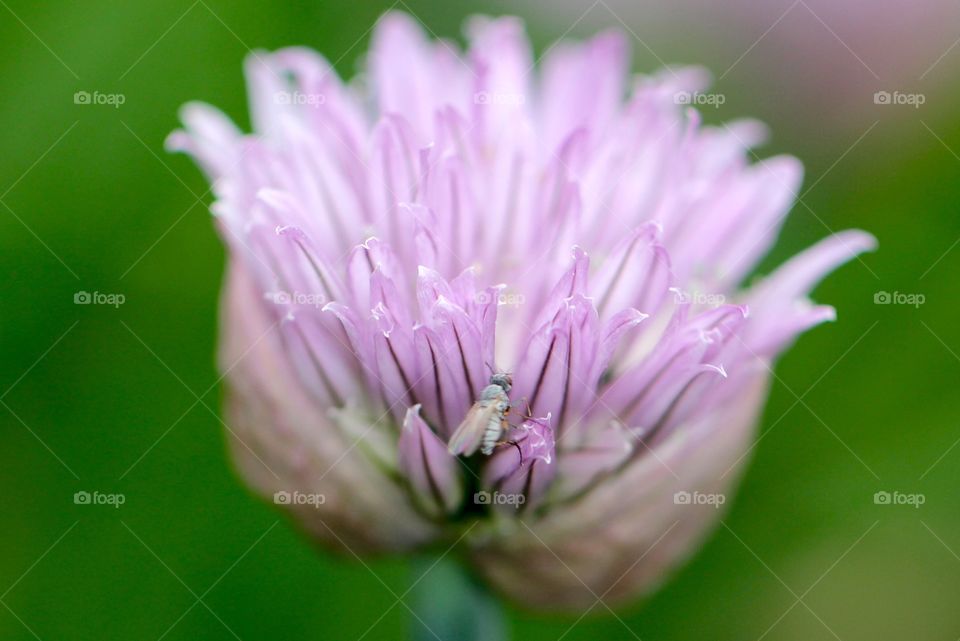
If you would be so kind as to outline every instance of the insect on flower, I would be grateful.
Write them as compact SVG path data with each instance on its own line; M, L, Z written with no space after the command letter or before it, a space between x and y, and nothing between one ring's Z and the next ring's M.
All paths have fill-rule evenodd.
M448 451L453 455L471 456L479 449L482 454L489 456L505 431L510 426L506 417L512 407L508 395L512 385L512 380L510 374L493 374L490 379L490 383L482 392L479 399L471 408L464 419L449 440Z
M211 179L217 224L230 254L223 300L220 367L225 379L231 451L243 476L265 498L279 491L324 494L323 506L284 505L313 538L331 548L361 553L414 552L456 539L478 575L523 606L548 610L592 610L600 593L605 604L622 603L652 588L697 547L718 516L712 506L674 503L675 492L731 493L751 449L775 361L801 333L835 316L831 307L810 302L808 294L830 271L876 245L872 235L851 229L825 239L757 282L747 280L772 246L801 185L801 163L785 155L754 161L765 127L747 119L721 126L704 125L695 107L676 98L703 93L709 80L702 69L676 67L638 78L631 74L630 37L610 30L581 43L562 42L536 59L519 19L475 17L467 23L467 51L428 38L416 17L391 12L378 21L360 86L342 81L329 61L302 46L252 54L247 62L254 132L246 134L213 107L191 102L183 111L185 128L170 135L169 148L191 153ZM478 490L523 497L523 508L465 509ZM498 282L528 302L510 306ZM277 96L323 96L309 104Z

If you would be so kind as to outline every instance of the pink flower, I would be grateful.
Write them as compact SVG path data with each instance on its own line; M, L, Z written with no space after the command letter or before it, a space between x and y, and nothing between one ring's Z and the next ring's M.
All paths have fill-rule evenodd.
M615 603L650 587L700 540L719 511L695 497L720 495L730 489L765 397L770 362L807 328L834 317L832 308L812 305L805 296L826 273L875 244L871 236L855 231L833 235L747 290L737 287L771 246L801 180L801 165L789 156L748 163L748 150L764 136L761 125L748 121L708 128L679 98L705 89L703 72L676 68L629 82L627 40L619 33L604 33L585 43L561 43L548 50L538 71L519 20L472 18L467 53L428 39L406 14L388 14L378 24L366 69L355 85L344 85L321 56L300 47L251 55L246 64L255 133L244 136L224 115L205 105L189 104L168 146L192 154L214 184L216 222L229 251L220 362L227 384L227 414L236 462L246 479L267 497L276 493L313 538L358 552L408 550L459 538L473 563L499 590L532 607L587 608L599 597Z

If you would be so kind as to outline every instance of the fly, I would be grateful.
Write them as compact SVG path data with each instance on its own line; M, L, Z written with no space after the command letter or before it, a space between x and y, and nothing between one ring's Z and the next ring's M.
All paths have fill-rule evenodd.
M509 426L507 415L512 407L508 394L511 388L512 380L509 374L502 373L491 376L490 383L481 393L480 398L476 401L451 437L448 446L448 451L453 455L471 456L478 450L485 455L490 455Z

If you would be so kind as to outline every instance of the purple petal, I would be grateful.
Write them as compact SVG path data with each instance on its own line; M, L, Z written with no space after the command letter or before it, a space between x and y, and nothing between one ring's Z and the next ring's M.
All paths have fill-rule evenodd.
M811 305L805 301L805 297L822 278L839 266L864 252L876 249L876 238L862 231L850 230L830 236L791 259L751 291L748 299L758 321L746 335L745 340L752 350L763 355L779 352L799 333L823 321L832 320L835 316L830 309Z
M524 501L507 501L497 505L514 506L529 509L536 506L549 488L555 477L557 469L556 447L550 415L543 418L529 419L507 436L512 441L500 446L484 469L483 486L491 491L514 496L524 496Z
M430 428L420 415L420 406L416 405L406 410L403 427L398 444L399 468L409 481L421 500L432 507L431 511L452 514L459 506L463 497L463 484L458 462L448 453L445 445Z
M656 314L671 285L672 276L670 259L666 251L656 240L656 226L646 225L625 238L604 262L593 281L591 292L596 299L599 312L606 318L626 308L633 307L649 315Z

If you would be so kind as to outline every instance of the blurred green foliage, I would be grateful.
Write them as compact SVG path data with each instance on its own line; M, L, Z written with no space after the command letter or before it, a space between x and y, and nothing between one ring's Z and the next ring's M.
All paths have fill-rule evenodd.
M391 606L412 580L403 559L360 563L315 552L275 510L250 496L226 458L215 367L216 305L224 255L206 211L209 187L187 158L166 155L161 148L182 103L195 99L210 101L247 123L241 62L249 49L305 44L324 52L344 75L353 72L385 3L233 3L226 0L50 3L10 2L0 7L0 91L4 141L0 164L0 453L0 592L0 639L359 639L398 639L407 630L407 609ZM833 230L860 226L878 235L882 250L846 267L817 290L816 299L837 306L840 322L811 331L779 364L752 464L730 513L699 554L652 599L613 618L598 609L583 621L510 612L514 636L523 639L632 639L628 626L642 639L784 639L951 639L960 636L960 514L957 382L960 369L956 281L960 250L949 251L960 236L958 168L960 85L937 88L939 101L915 113L877 110L875 128L849 151L862 129L838 136L784 108L745 71L731 73L720 86L730 100L710 120L750 113L770 124L776 150L798 154L816 186L795 209L765 270ZM411 0L407 6L436 33L455 37L464 14L498 7ZM80 490L123 493L127 500L121 508L74 505L73 494ZM922 508L874 505L876 490L925 493ZM923 292L922 308L874 305L875 291ZM695 56L704 47L673 37L662 45L661 55L725 67ZM123 293L121 307L73 304L80 290ZM121 107L73 104L74 91L124 94ZM527 18L540 51L557 36L529 10ZM638 46L637 69L652 70L655 63Z

